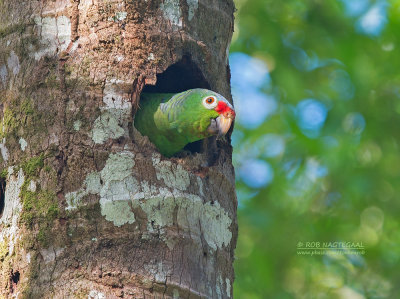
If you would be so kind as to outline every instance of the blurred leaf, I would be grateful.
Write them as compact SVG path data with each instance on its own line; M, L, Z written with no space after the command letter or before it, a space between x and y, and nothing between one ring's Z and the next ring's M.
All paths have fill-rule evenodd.
M231 49L232 89L238 116L233 136L234 162L237 169L237 185L239 204L239 238L236 252L234 298L396 298L400 290L400 225L398 216L400 211L400 91L400 0L290 0L284 1L262 0L236 0L237 11L234 37ZM297 243L314 242L364 242L365 255L326 255L304 256L297 254Z

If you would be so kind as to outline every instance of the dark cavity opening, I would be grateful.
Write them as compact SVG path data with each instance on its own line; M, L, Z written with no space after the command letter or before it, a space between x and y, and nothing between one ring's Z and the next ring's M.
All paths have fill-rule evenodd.
M148 93L177 93L185 91L189 89L200 88L210 89L210 86L199 67L192 60L189 55L184 55L181 60L167 68L165 71L157 75L156 85L146 85L141 92ZM203 149L203 139L186 145L184 149L193 153L200 153Z
M13 293L16 289L18 283L20 279L20 275L19 271L15 271L11 270L10 277L9 276L10 288L10 292Z
M195 88L203 88L210 89L210 86L201 71L195 63L191 59L187 54L181 60L167 68L165 71L157 75L156 85L145 85L143 92L148 93L176 93Z
M11 279L13 283L18 284L18 283L20 279L20 275L19 271L15 271L15 272L12 271L11 275Z
M4 178L0 178L0 218L2 215L4 210L5 204L5 199L6 183L6 179Z
M200 153L204 150L203 149L204 140L200 140L187 144L184 148L184 150L190 151L192 153Z

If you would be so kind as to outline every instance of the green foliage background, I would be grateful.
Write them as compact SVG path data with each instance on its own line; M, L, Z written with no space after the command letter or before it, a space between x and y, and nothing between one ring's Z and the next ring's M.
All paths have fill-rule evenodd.
M322 0L236 0L236 26L231 49L231 62L238 52L246 54L268 68L267 82L257 90L274 99L277 107L258 125L248 126L245 120L236 122L233 138L239 205L239 238L236 252L234 298L400 298L400 203L399 199L400 181L400 1ZM297 254L298 243L314 242L362 242L365 247L365 255L344 255L332 254L305 256ZM320 126L302 127L299 103L311 98L327 113ZM235 98L239 114L244 111L263 109L252 104L251 96L246 100L246 88L232 83L233 92L239 88L240 95ZM253 172L250 161L261 163L261 176L265 176L266 169L273 176L257 182L258 171ZM372 26L363 28L363 20L379 10L378 18L370 19ZM238 64L231 67L237 76L247 66ZM274 140L281 141L280 148L273 154L265 153L275 146ZM351 10L349 5L357 3L364 7ZM309 111L309 118L322 117ZM266 134L275 137L265 143Z

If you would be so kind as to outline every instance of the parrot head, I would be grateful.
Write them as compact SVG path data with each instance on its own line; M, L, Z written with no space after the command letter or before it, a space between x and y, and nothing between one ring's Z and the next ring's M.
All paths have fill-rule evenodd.
M161 108L168 116L171 126L177 130L186 143L190 143L215 135L219 138L225 135L229 130L235 118L235 111L232 105L221 95L215 92L205 89L191 89L173 96L167 103L161 104Z
M201 99L201 103L204 108L209 111L206 114L209 118L210 125L207 128L207 132L211 135L217 135L218 138L226 134L230 128L232 123L235 118L235 111L231 104L221 95L211 91L204 90L203 95L206 94Z
M235 118L235 111L232 105L221 95L215 92L205 89L192 89L187 91L177 94L168 101L169 111L172 115L173 122L179 132L183 133L186 137L187 142L192 142L215 135L219 138L225 135L229 130Z

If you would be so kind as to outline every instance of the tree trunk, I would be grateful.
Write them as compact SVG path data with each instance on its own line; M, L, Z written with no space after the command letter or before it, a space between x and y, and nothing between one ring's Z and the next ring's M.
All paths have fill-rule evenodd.
M202 144L192 144L185 154L168 159L159 154L155 147L133 127L133 117L138 106L141 92L177 92L192 88L201 87L212 89L230 99L228 52L233 26L233 0L34 0L26 1L0 0L0 69L1 127L0 232L0 293L6 297L40 298L232 298L234 250L237 232L235 187L229 139L215 141L213 137Z

